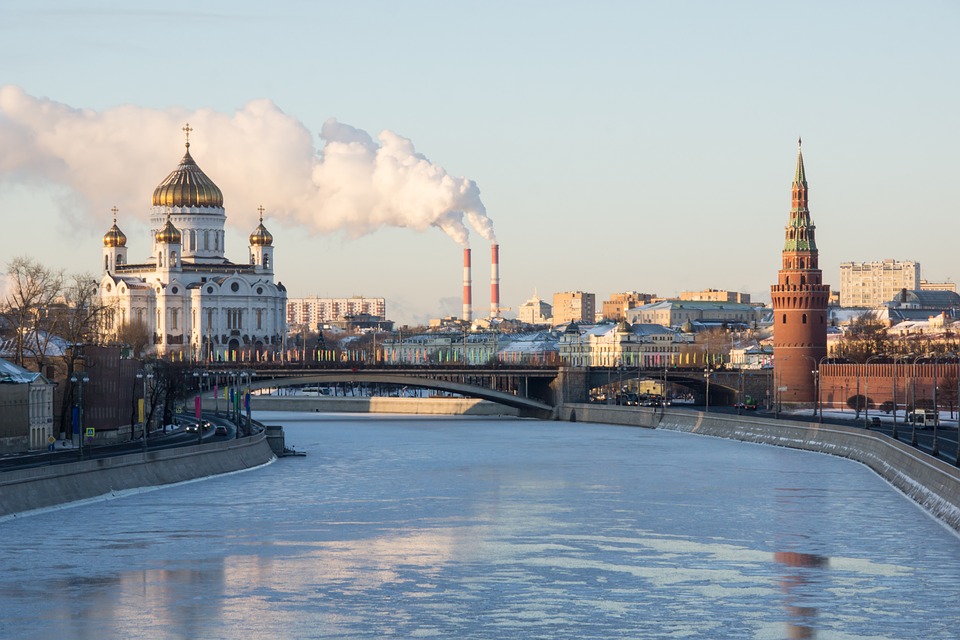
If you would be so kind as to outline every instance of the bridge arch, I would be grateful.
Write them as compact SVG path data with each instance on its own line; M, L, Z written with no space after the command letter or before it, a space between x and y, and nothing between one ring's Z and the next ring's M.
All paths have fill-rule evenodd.
M259 371L250 385L251 389L316 385L326 385L338 383L362 384L389 384L445 391L467 397L485 400L517 409L524 415L534 417L544 417L552 415L554 410L553 406L540 401L505 392L476 385L385 371L339 370L320 373L311 372L300 375L278 375Z

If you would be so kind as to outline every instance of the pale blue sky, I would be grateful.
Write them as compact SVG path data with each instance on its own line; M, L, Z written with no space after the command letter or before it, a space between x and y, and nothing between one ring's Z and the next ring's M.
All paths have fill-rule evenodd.
M268 99L316 137L329 117L376 136L385 129L410 139L418 152L453 176L475 180L501 246L502 305L516 308L532 295L579 289L596 293L599 301L616 291L636 290L663 295L710 287L744 291L766 301L779 264L799 134L803 148L825 281L838 287L838 263L849 260L918 259L927 280L960 279L957 263L957 169L960 45L960 4L952 1L886 2L241 2L15 2L0 0L0 83L70 107L102 112L126 105L192 115L205 108L231 116L253 100ZM339 232L312 233L268 216L267 225L275 236L277 272L292 296L385 296L390 317L404 323L460 313L461 248L441 231L388 227L356 239ZM0 152L0 212L8 227L0 243L2 259L24 254L71 271L96 271L113 195L75 200L67 189L32 179L17 164L9 137ZM121 214L132 261L150 251L143 229L152 188L124 194L131 186L118 178L116 202L141 201L140 209ZM489 307L489 244L474 232L474 309L481 316ZM225 188L227 215L239 225L228 239L228 257L243 262L252 213L233 211ZM181 132L173 131L146 183L156 186L181 156ZM203 130L197 130L195 159L216 182L217 148L201 148ZM62 215L64 197L76 215ZM122 132L136 142L140 130ZM5 118L0 104L0 142Z

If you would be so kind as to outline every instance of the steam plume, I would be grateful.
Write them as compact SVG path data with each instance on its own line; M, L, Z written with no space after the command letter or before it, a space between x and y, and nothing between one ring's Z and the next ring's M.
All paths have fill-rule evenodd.
M375 140L364 131L329 118L321 129L319 150L304 123L282 112L271 100L253 100L231 115L210 110L152 109L124 105L100 111L74 108L48 99L32 97L15 85L0 86L0 185L6 182L59 186L65 190L60 207L73 222L109 224L109 208L119 206L121 228L125 218L146 219L153 190L176 165L183 153L182 125L188 121L192 125L191 156L224 193L228 221L246 228L256 224L256 208L262 203L268 215L286 225L302 225L310 231L324 233L340 231L353 238L371 233L386 225L422 231L434 225L465 247L469 241L468 226L493 243L495 236L475 181L451 175L416 151L411 141L385 129Z

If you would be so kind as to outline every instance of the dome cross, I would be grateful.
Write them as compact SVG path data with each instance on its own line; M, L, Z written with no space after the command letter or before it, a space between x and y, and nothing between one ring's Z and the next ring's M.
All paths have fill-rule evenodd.
M189 124L190 123L186 123L184 127L181 130L185 132L186 140L186 147L189 148L190 146L189 140L189 136L193 129Z

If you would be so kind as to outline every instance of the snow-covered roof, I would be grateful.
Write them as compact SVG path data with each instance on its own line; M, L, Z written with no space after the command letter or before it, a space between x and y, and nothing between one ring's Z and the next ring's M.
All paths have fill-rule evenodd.
M36 372L31 372L15 364L4 359L0 358L0 383L28 384L40 379L46 380L41 374Z

